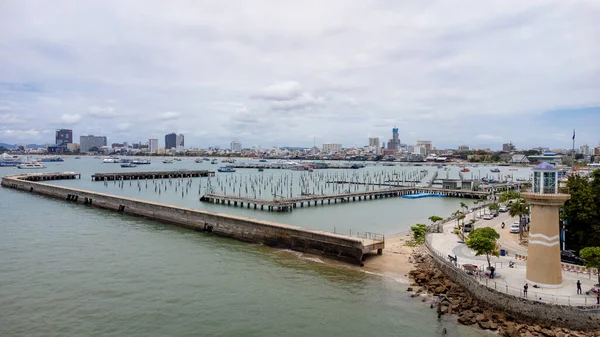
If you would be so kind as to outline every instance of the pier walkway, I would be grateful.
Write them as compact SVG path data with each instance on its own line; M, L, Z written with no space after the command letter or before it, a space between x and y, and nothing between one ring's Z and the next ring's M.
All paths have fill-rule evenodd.
M215 176L215 172L206 170L177 170L175 171L158 171L136 172L126 172L104 173L96 173L92 175L92 180L96 181L130 180L149 179L159 179L180 178L203 177Z
M423 187L397 187L387 189L367 191L350 192L338 194L309 195L291 198L278 198L274 200L270 200L229 195L210 193L203 195L199 201L236 206L271 211L292 211L294 208L308 206L326 205L356 201L369 200L385 198L398 197L415 194L424 193L440 194L450 197L454 197L478 199L490 195L486 192L462 190L453 190L437 188Z
M170 223L178 226L248 242L259 243L276 247L282 247L309 253L321 254L362 265L366 254L371 253L382 254L385 247L385 238L381 235L370 233L360 233L364 235L358 237L261 220L188 208L73 188L38 182L54 179L73 179L80 175L72 172L61 173L19 174L2 177L1 186L6 187L54 198L86 207L95 207L130 215L138 216Z

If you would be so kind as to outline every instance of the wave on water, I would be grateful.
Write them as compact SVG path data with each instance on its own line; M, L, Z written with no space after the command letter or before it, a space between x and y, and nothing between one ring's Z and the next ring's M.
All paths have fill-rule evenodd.
M324 261L317 257L309 256L305 256L303 253L299 252L289 249L281 249L277 251L279 252L290 253L303 260L306 260L318 263L322 263L322 264L326 263Z
M363 271L364 273L372 275L376 275L382 277L391 279L399 283L404 284L409 284L410 282L409 280L401 277L394 277L392 276L379 273L372 272L364 270Z

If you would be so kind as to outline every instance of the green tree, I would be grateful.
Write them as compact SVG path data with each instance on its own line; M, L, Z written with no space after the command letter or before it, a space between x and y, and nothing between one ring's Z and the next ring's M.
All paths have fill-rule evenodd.
M500 207L498 203L492 203L488 205L488 209L491 211L498 211Z
M485 227L476 229L470 232L469 236L466 242L467 246L475 251L476 256L486 255L488 266L491 267L490 256L499 256L499 252L496 248L496 241L500 236L495 230L490 227Z
M583 248L580 252L580 257L583 258L585 266L589 268L595 268L600 271L600 247L585 247L587 248ZM598 282L600 285L600 273L598 273Z
M443 219L443 218L439 216L434 215L427 218L432 222L432 226L433 225L437 223L438 225L437 232L440 232L440 228L439 225Z
M585 247L600 247L600 170L596 170L591 173L592 180L577 175L573 175L568 178L567 185L568 190L571 197L565 204L562 209L562 220L565 225L566 233L565 239L567 247L574 250L580 250Z
M512 190L508 190L500 194L498 201L501 203L505 203L509 201L509 200L520 199L521 199L520 193L516 191Z
M523 225L522 227L523 220L522 222L523 216L530 214L529 213L529 205L524 202L524 201L520 199L513 203L512 202L509 212L510 216L513 217L518 216L519 218L519 238L522 239L523 237Z
M416 224L415 226L411 226L411 231L413 232L413 236L415 243L420 244L421 244L425 241L425 237L427 232L427 226L424 224Z

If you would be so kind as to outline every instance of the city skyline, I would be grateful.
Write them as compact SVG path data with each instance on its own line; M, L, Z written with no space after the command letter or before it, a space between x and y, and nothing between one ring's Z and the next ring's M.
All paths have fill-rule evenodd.
M600 26L593 2L580 1L577 6L554 2L529 3L477 2L453 7L438 1L426 4L319 2L313 7L297 3L276 2L234 5L194 3L190 6L143 2L90 4L83 2L75 4L58 1L51 3L8 2L2 5L0 28L4 52L0 57L0 143L53 143L55 129L75 129L74 139L87 134L104 135L112 141L140 142L151 138L161 139L168 133L185 134L186 147L228 146L235 139L248 146L310 146L327 143L354 147L365 146L369 137L388 142L391 127L397 126L402 144L415 144L419 140L431 140L437 148L456 148L464 143L473 148L501 149L502 144L512 142L519 148L544 147L571 148L571 129L577 128L577 144L597 145L600 141L596 126L600 120L600 48L594 38ZM72 28L94 26L94 30ZM59 15L51 9L62 8ZM143 4L144 16L138 11Z

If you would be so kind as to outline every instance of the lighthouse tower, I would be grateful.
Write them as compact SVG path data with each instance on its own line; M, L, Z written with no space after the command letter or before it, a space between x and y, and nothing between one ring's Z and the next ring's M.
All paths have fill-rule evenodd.
M559 208L570 198L570 194L558 194L558 171L553 165L544 162L533 168L534 176L532 192L522 193L522 195L531 206L531 217L526 276L526 282L546 288L562 288L562 280L559 227Z

